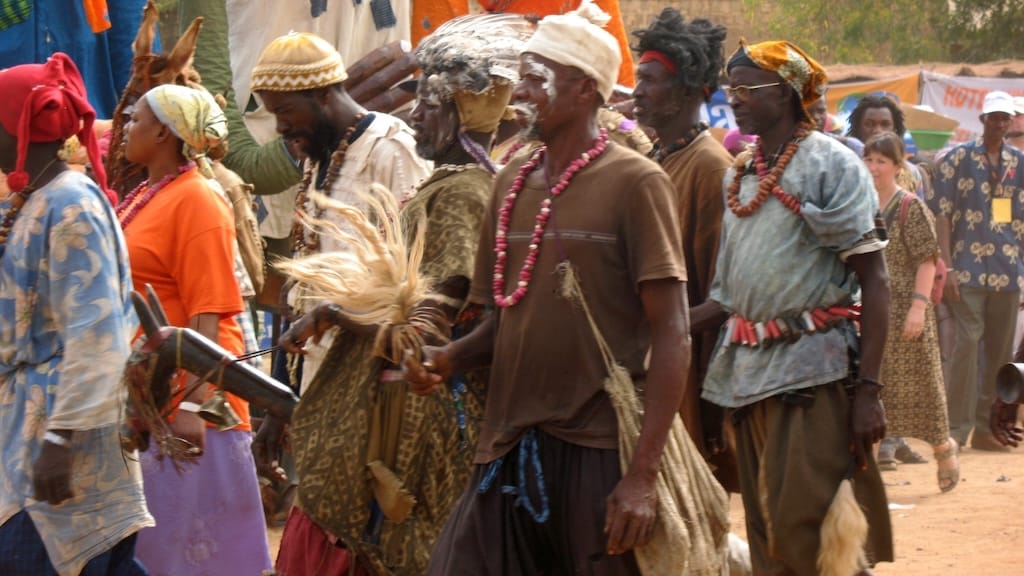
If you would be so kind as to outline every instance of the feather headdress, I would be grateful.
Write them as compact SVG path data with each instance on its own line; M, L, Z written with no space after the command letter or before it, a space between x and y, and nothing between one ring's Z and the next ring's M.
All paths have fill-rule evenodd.
M515 84L518 80L519 55L536 26L520 14L479 14L459 17L446 22L430 35L421 41L416 51L417 61L430 86L445 100L450 100L455 92L479 94L489 91L495 83Z

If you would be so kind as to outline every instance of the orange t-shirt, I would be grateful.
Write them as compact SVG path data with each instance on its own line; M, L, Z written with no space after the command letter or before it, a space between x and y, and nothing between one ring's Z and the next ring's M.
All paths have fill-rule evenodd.
M152 285L163 306L170 325L188 328L190 317L206 313L219 315L218 345L237 356L245 352L241 330L233 317L245 308L234 273L235 227L229 207L195 168L179 176L158 192L137 214L124 230L135 289L142 291L148 283ZM229 393L226 398L243 422L235 429L250 430L248 402ZM177 383L184 384L186 377L180 373Z

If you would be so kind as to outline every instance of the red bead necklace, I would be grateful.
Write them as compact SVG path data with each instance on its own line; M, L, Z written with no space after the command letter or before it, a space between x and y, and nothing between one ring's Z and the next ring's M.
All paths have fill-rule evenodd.
M784 191L778 183L785 169L798 149L800 142L809 134L809 128L801 123L797 128L792 139L786 146L775 165L768 171L760 139L754 149L754 164L759 182L757 193L751 201L743 206L739 199L739 195L741 180L745 174L744 170L737 168L727 192L727 204L732 212L739 218L748 217L757 211L770 194L774 196L787 208L801 217L800 199Z
M510 295L505 296L505 273L507 265L508 239L512 213L518 196L524 187L527 178L542 162L547 149L545 145L535 151L528 162L521 167L509 191L499 212L498 229L496 233L495 248L496 258L492 288L496 305L503 308L508 308L517 304L527 294L533 269L537 262L541 245L551 213L551 204L568 186L577 173L599 157L606 149L609 135L605 129L601 129L599 137L595 141L593 146L570 164L562 174L556 185L550 189L549 196L543 200L535 222L534 230L529 245L529 251L519 275L517 287Z
M513 156L522 149L525 145L530 142L520 139L513 144L503 155L499 162L501 164L505 164L509 163Z
M150 184L148 179L144 180L123 199L116 207L116 213L122 229L125 229L128 225L155 196L163 188L180 175L196 167L192 161L177 167L177 173L168 174L155 184Z

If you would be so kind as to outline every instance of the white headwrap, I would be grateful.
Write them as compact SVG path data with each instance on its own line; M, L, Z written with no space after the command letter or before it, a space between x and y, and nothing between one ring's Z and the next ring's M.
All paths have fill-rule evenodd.
M522 51L540 55L561 64L577 68L596 81L598 91L606 103L611 97L622 59L617 39L603 28L612 18L590 0L583 0L578 9L565 14L549 15L541 20L536 31Z
M184 142L183 156L196 162L201 173L208 178L213 178L213 173L205 157L210 149L219 144L227 137L227 121L222 109L207 91L173 84L164 84L150 90L143 96L159 121L168 126L173 133Z

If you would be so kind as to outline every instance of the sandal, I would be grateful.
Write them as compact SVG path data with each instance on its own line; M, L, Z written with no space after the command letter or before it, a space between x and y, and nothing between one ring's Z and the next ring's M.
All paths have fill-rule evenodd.
M960 468L958 458L959 446L955 440L951 438L945 443L944 448L939 449L934 452L934 456L939 467L937 471L937 477L939 486L942 493L947 493L954 489L957 485L960 479ZM956 467L952 469L942 469L941 463L951 458L956 459Z
M894 453L896 460L905 464L918 464L927 463L928 461L925 457L911 448L904 440L896 449Z

